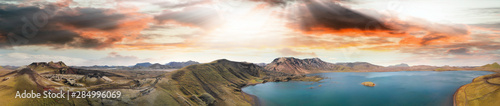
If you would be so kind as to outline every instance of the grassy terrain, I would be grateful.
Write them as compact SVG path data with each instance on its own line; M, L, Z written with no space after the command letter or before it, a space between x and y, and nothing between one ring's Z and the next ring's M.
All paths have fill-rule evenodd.
M464 85L457 90L454 96L454 100L455 106L500 106L500 75L498 72L497 74L493 74L481 76L474 79L472 83Z
M69 101L65 99L46 98L31 98L29 99L15 98L16 92L20 91L21 94L25 90L30 93L32 89L36 93L42 93L47 85L56 85L58 84L43 78L37 73L30 69L23 69L11 75L0 77L0 79L9 78L8 80L0 82L0 97L0 101L1 105L11 106L15 106L38 105L66 105L81 104L86 105L87 101L84 99L70 99ZM43 93L42 96L43 97Z
M87 73L98 72L102 75L111 76L115 83L104 83L98 79L85 77L81 79L77 79L77 83L84 83L92 86L82 87L71 87L60 82L54 82L43 77L38 73L49 74L53 74L49 71L54 71L58 67L48 67L41 65L26 68L22 70L17 70L8 74L0 75L0 79L11 78L0 83L0 103L7 103L4 105L30 105L34 104L41 105L134 105L157 105L190 106L205 105L228 106L245 106L254 105L258 101L252 96L241 92L241 88L250 84L255 84L274 81L288 81L292 80L303 81L318 81L323 78L317 77L307 77L300 75L295 75L278 72L267 71L262 67L251 63L235 62L223 59L214 61L210 63L193 65L185 67L175 71L162 74L157 74L157 76L143 77L148 73L142 74L131 73L112 74L116 72L103 72L92 70L78 70L74 71L76 74L81 73L85 74ZM73 99L68 100L64 99L24 99L14 98L16 91L28 91L43 92L43 90L55 86L62 86L74 91L78 89L98 91L99 90L117 90L122 92L123 96L117 99Z
M165 79L158 83L158 87L166 93L168 97L166 97L168 101L176 101L176 103L183 105L205 105L228 106L246 106L251 105L255 102L252 97L241 92L241 88L249 84L256 84L268 81L288 81L287 79L293 80L312 81L316 81L322 79L317 77L307 77L297 76L291 77L291 74L287 74L275 72L271 72L263 69L263 68L251 63L234 62L223 59L224 60L218 60L210 63L187 66L174 72L165 74Z
M0 75L3 75L13 71L13 70L6 69L0 66Z
M265 76L264 69L253 64L247 63L241 63L231 62L227 60L218 60L211 63L206 64L194 65L186 67L177 71L171 75L172 78L171 83L175 85L179 89L182 94L183 98L188 98L186 99L190 104L205 105L211 104L216 105L252 105L244 99L239 89L244 86L251 81L254 83L259 82L257 78ZM199 97L204 94L208 94L212 96L216 101L212 103Z
M495 62L496 63L489 64L479 67L475 68L479 70L490 71L495 71L500 72L500 65L499 64Z

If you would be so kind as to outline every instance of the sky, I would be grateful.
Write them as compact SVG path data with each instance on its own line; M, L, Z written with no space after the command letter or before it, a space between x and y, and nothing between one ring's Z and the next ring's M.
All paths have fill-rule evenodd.
M335 0L1 0L0 5L0 65L27 65L33 62L62 61L69 65L76 66L103 65L133 65L140 62L167 63L173 61L189 61L209 62L219 59L225 59L258 63L268 63L279 57L318 58L331 63L348 62L367 62L385 66L405 63L410 65L457 66L477 66L500 61L500 1L495 0Z

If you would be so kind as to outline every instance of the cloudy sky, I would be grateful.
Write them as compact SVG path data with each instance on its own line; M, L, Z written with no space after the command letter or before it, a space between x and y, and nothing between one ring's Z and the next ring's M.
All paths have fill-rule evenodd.
M206 62L224 58L231 60L261 63L269 63L275 58L289 56L304 58L318 57L325 61L334 63L363 61L385 66L402 63L413 65L432 65L475 66L500 61L500 1L496 0L336 0L45 0L1 0L0 5L0 65L26 65L32 62L45 61L63 61L70 65L131 65L140 62L166 63L172 61L185 61L190 60Z

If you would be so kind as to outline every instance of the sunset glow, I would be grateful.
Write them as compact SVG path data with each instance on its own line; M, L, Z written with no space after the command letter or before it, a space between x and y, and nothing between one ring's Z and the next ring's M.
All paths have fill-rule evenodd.
M206 62L222 58L259 63L267 63L278 57L292 56L301 58L318 57L332 63L364 61L384 66L402 63L413 65L440 65L475 66L500 61L500 25L499 1L485 0L456 1L452 0L434 1L430 0L418 1L390 0L375 1L365 0L188 0L104 0L26 0L30 2L12 1L0 1L0 56L2 65L24 65L36 61L63 61L72 65L131 65L141 62L150 62L161 63L192 60ZM33 24L32 19L47 20L46 24L34 25L35 30L29 28L28 32L36 33L25 42L14 45L10 33L24 37L25 30L23 17L28 17ZM53 13L45 14L50 9L54 9Z

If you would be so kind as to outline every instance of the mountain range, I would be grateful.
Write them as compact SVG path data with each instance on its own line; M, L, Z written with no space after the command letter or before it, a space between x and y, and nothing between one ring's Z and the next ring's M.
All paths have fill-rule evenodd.
M71 90L91 90L95 91L106 90L112 90L124 92L123 97L116 99L77 99L71 98L69 101L65 99L50 99L46 98L34 99L0 99L0 101L6 105L26 105L35 103L43 105L72 105L76 104L83 105L255 105L256 99L251 96L241 92L241 88L247 85L267 82L286 81L294 80L303 81L318 81L322 79L318 77L307 77L303 75L290 74L281 72L269 71L260 66L251 63L230 61L225 59L221 59L208 63L190 65L172 72L164 71L160 75L153 71L135 71L89 70L70 67L62 62L35 62L29 65L13 70L5 70L6 73L0 75L0 98L12 98L16 91L31 90L40 93L49 90L57 91L60 89ZM148 74L148 76L143 75Z
M92 66L74 66L78 68L91 69L109 69L128 70L146 70L165 69L179 69L183 67L196 64L200 64L199 62L193 61L189 60L191 61L181 62L170 62L165 64L146 62L140 63L136 63L136 65L130 66L107 66L109 65L99 66L96 65Z
M338 65L322 61L322 60L318 58L306 59L299 59L291 57L281 57L273 60L270 64L266 65L265 69L272 71L288 73L293 74L303 74L318 73L322 72L343 71L349 71L354 70L350 67L342 65Z
M175 97L179 97L179 94L171 93L173 101L183 101L178 104L180 105L204 105L227 106L254 105L251 99L254 99L241 92L241 88L250 83L258 83L274 81L278 81L299 80L306 77L278 72L269 71L257 65L251 63L237 62L230 61L225 59L221 59L209 63L193 65L188 66L171 73L166 73L166 78L171 77L172 80L163 80L166 82L161 82L160 87L166 89L171 89L177 92L182 92L180 98L175 98Z
M135 64L137 65L132 66L132 69L178 69L182 68L186 66L197 64L201 64L199 62L193 61L189 60L191 61L181 62L170 62L163 65L164 64L155 63L153 64L149 62L139 63Z
M304 59L299 59L291 57L281 57L275 59L264 67L256 64L244 62L236 62L224 59L216 60L210 63L196 64L198 62L189 62L190 65L186 66L174 71L142 71L126 70L122 71L112 70L92 70L76 68L68 66L62 62L35 62L29 65L21 67L15 70L0 68L0 97L5 99L0 99L0 103L7 103L4 105L27 105L27 103L37 103L43 105L72 105L76 104L85 105L213 105L217 106L224 105L257 105L257 99L241 91L241 87L260 83L286 81L294 80L301 81L318 81L323 78L312 76L306 76L302 74L326 72L351 72L387 70L392 71L409 71L406 69L437 69L437 68L458 70L469 68L457 67L411 66L412 67L386 67L374 65L366 62L344 63L328 63L318 58ZM15 91L22 90L33 90L37 92L45 91L50 89L81 90L92 90L96 91L105 90L115 90L124 92L124 97L116 99L72 99L68 100L64 99L7 99L13 97ZM500 81L496 76L484 76L486 77L476 78L473 82L466 90L482 89L481 86L493 86ZM500 70L498 63L494 63L478 67L470 67L473 69L496 70ZM499 92L491 87L494 92L488 93L467 91L468 95L472 95L495 94L491 98L496 99ZM492 102L483 98L481 101L456 99L457 102L470 101L465 103L485 103ZM166 65L156 64L152 64L147 67L154 67L165 68ZM187 65L180 63L172 63L174 64ZM58 78L64 77L62 81Z

